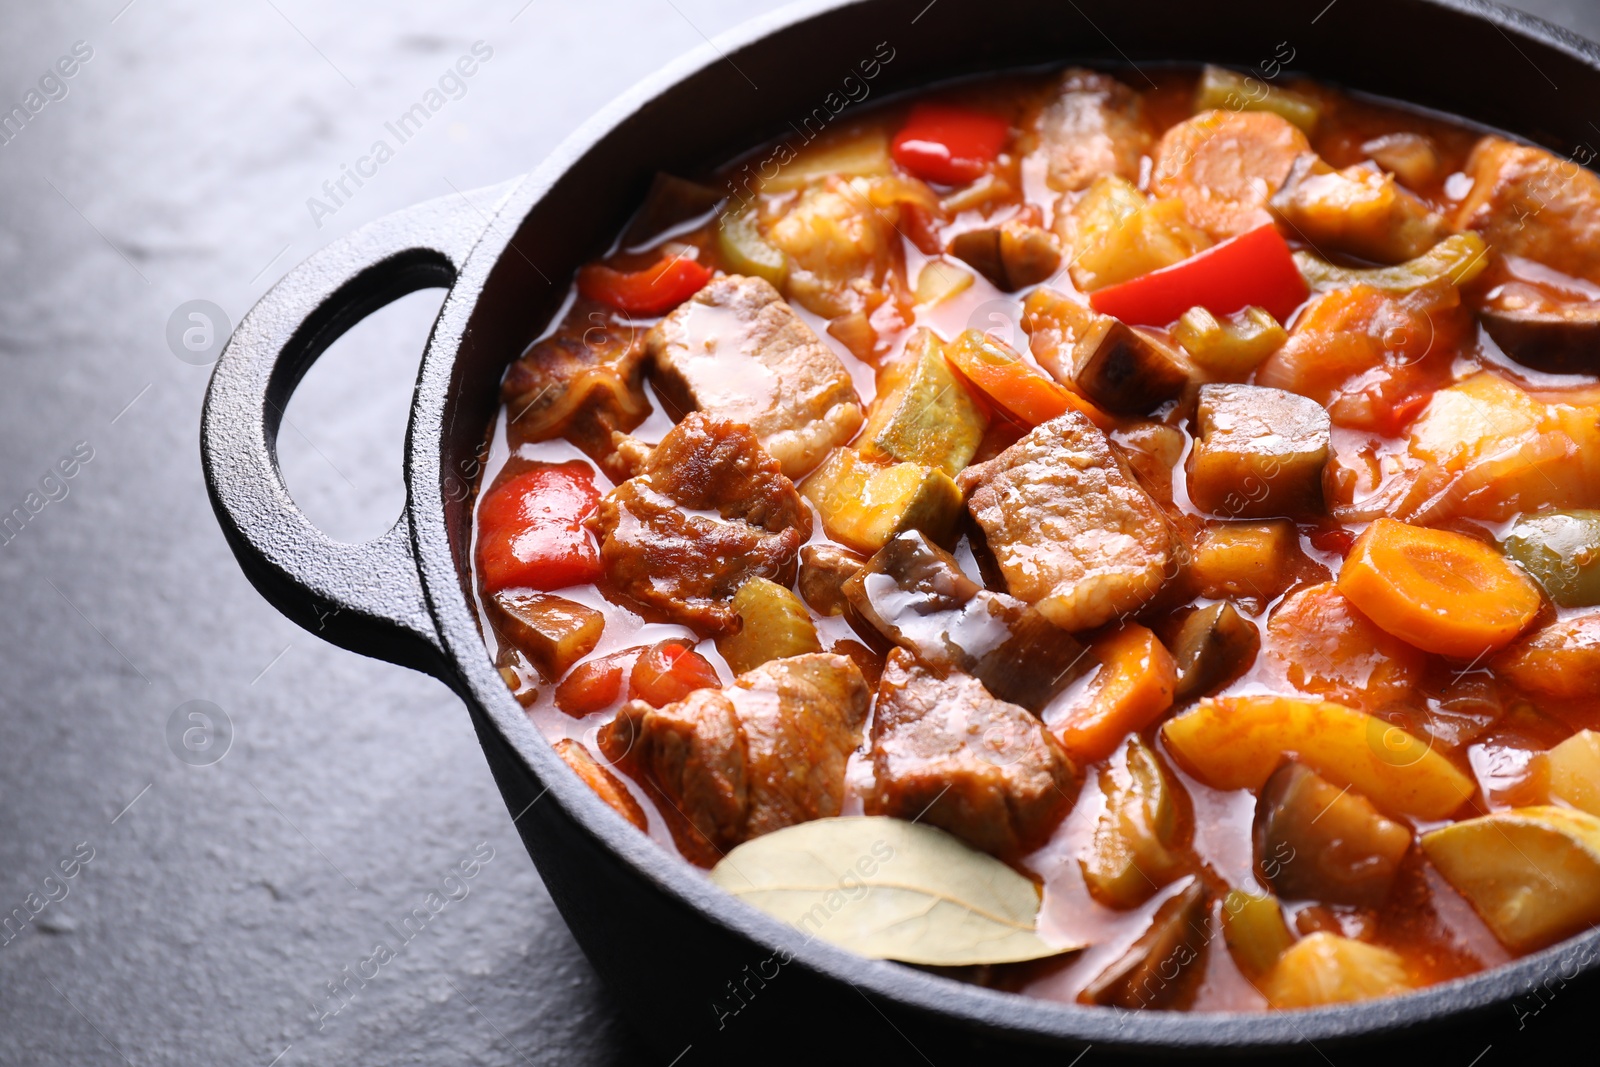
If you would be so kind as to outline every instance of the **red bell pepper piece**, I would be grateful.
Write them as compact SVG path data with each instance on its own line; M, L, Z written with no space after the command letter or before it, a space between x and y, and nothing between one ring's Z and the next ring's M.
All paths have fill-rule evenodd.
M681 639L669 639L652 646L641 654L634 664L630 677L630 696L659 708L681 699L694 690L704 688L721 688L721 681L711 663L696 652L688 641Z
M594 535L582 524L600 500L590 466L580 460L556 464L542 464L510 479L487 494L479 505L479 572L486 596L514 586L546 591L597 581L602 571Z
M712 269L681 255L662 259L652 266L636 272L626 273L601 265L588 265L578 270L577 281L580 294L630 314L645 315L660 315L670 311L700 290L712 277Z
M925 180L948 185L966 183L981 177L995 160L1007 140L1009 125L1005 119L987 113L949 105L926 103L914 106L905 125L896 135L891 150L895 162L916 176Z
M1309 292L1285 241L1273 224L1268 224L1225 241L1176 264L1091 293L1089 302L1096 311L1113 316L1131 325L1168 326L1191 307L1200 306L1220 317L1253 305L1264 308L1281 322L1286 321L1306 298Z

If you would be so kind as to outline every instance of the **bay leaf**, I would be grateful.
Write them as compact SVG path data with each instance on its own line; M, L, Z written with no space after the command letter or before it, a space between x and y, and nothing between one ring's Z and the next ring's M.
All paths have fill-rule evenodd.
M1036 932L1039 893L1031 881L993 857L936 828L881 816L852 816L813 820L766 834L738 846L713 868L710 879L728 892L805 933L866 957L941 966L1012 962L1051 956L1083 946L1047 944Z

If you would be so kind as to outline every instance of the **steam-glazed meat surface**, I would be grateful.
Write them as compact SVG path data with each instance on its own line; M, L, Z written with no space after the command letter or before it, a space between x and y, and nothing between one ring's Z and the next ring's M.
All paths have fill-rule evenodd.
M1159 507L1141 487L1099 429L1078 412L1070 412L1040 426L995 459L964 470L957 481L968 493L968 510L982 528L1011 594L1031 603L1057 626L1070 631L1088 629L1139 607L1161 588L1173 554L1173 536Z
M1491 245L1501 251L1531 259L1588 282L1600 284L1600 176L1573 161L1560 158L1544 150L1490 136L1476 144L1465 171L1473 180L1470 192L1455 210L1455 225L1480 232Z
M1025 709L993 697L976 679L956 671L943 677L920 665L905 650L892 651L879 684L871 735L872 756L876 786L867 803L869 812L922 821L948 830L986 851L1010 856L1042 842L1071 805L1078 783L1070 760L1039 719Z
M1074 67L1063 73L1054 98L1040 111L1033 134L1046 161L1046 181L1053 190L1073 193L1085 188L1101 175L1112 174L1132 180L1138 178L1141 158L1149 149L1152 137L1143 120L1141 99L1132 89L1110 76Z
M676 406L747 424L790 477L799 477L817 464L831 447L847 442L863 422L862 407L846 367L763 278L733 275L711 282L650 330L647 343L658 387Z
M748 577L759 576L792 583L798 549L810 536L812 519L792 485L747 426L694 412L667 434L645 463L643 472L619 486L604 498L589 523L602 540L600 555L609 583L647 612L707 634L726 632L737 627L737 617L728 601Z
M870 699L869 688L855 663L843 655L819 653L774 660L741 675L725 689L702 689L658 710L638 699L624 706L612 731L632 736L636 761L648 771L688 821L716 847L725 850L751 838L800 822L839 814L843 797L846 760L859 742Z

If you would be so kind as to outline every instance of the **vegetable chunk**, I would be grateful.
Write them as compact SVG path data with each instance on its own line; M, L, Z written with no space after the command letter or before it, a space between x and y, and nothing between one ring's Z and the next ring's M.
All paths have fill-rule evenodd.
M1239 384L1211 384L1200 388L1198 412L1199 437L1188 461L1188 489L1195 506L1219 516L1254 518L1315 513L1322 510L1322 469L1328 455L1331 429L1328 413L1313 401L1281 390Z
M1219 319L1206 309L1198 306L1189 309L1172 328L1172 336L1204 371L1226 378L1243 378L1256 368L1264 359L1283 345L1289 336L1277 319L1263 308L1253 306Z
M1127 735L1142 730L1172 705L1177 679L1176 668L1171 654L1151 630L1136 623L1129 623L1092 643L1090 655L1101 664L1083 701L1068 708L1063 715L1051 708L1051 725L1069 753L1083 762L1096 761L1109 756Z
M1304 134L1287 120L1271 112L1209 110L1171 128L1161 138L1150 183L1154 195L1180 199L1189 222L1216 240L1243 234L1270 219L1265 206L1282 185L1296 159L1311 149Z
M647 343L658 388L682 411L703 410L716 417L747 424L789 477L797 477L816 465L830 448L848 442L862 423L861 405L847 369L764 279L733 275L713 281L649 332Z
M1121 766L1104 766L1099 775L1101 789L1106 798L1106 809L1098 821L1088 853L1079 860L1090 895L1107 906L1124 909L1137 906L1182 872L1182 857L1171 848L1177 843L1179 823L1174 794L1177 789L1154 751L1137 738L1128 741Z
M1543 947L1600 922L1600 818L1582 811L1542 806L1503 811L1446 826L1423 835L1421 842L1428 857L1455 889L1466 897L1502 943L1519 953Z
M846 582L861 570L866 561L862 556L848 549L829 543L814 543L801 548L798 587L801 596L814 611L825 616L837 616L843 614L848 604L843 589Z
M1211 938L1210 923L1211 896L1197 879L1160 906L1145 933L1120 957L1093 979L1079 996L1079 1002L1127 1009L1182 1008L1192 997L1197 983L1205 968L1205 958Z
M1316 248L1334 250L1382 263L1394 263L1423 254L1448 234L1447 222L1421 199L1399 185L1393 177L1369 166L1355 166L1336 171L1312 152L1297 158L1282 186L1270 202L1271 210L1289 227L1291 232Z
M1410 829L1381 815L1365 797L1335 786L1297 762L1281 766L1264 785L1258 802L1253 831L1257 873L1282 897L1377 908L1385 901L1411 841Z
M890 653L879 686L871 734L875 787L866 802L866 812L918 820L946 829L984 851L1014 856L1043 842L1071 805L1077 789L1076 769L1039 720L1025 709L993 697L975 678L956 672L943 677L917 664L908 652L898 648Z
M1151 332L1130 326L1045 288L1033 291L1024 303L1023 324L1030 336L1030 350L1058 380L1073 382L1077 389L1110 412L1143 413L1178 394L1189 380L1189 366L1180 351Z
M948 536L961 512L962 494L953 481L940 469L909 462L878 467L861 459L853 449L839 448L801 484L801 491L816 507L828 536L854 549L868 553L876 551L896 535L911 530L920 530L941 541Z
M496 631L523 652L548 682L560 679L573 664L593 650L602 635L605 619L599 611L552 594L501 591L488 600L489 614Z
M1512 683L1537 696L1558 699L1576 699L1600 696L1600 612L1590 612L1558 619L1532 632L1525 638L1507 648L1491 661L1491 667Z
M1070 272L1075 287L1086 292L1116 284L1179 263L1210 246L1211 240L1185 220L1183 203L1174 199L1151 201L1127 179L1105 175L1094 182L1078 202L1057 218L1056 231L1069 252Z
M1400 955L1388 949L1319 930L1287 948L1263 983L1263 992L1274 1007L1281 1009L1307 1008L1379 998L1404 992L1413 986Z
M1142 157L1153 139L1144 121L1141 98L1132 89L1107 75L1079 68L1065 70L1050 103L1042 110L1029 134L1046 164L1046 183L1060 193L1084 189L1100 175L1111 174L1130 180L1138 177Z
M1063 630L1085 630L1138 607L1155 594L1168 577L1174 541L1164 515L1090 420L1074 412L1045 423L993 460L963 470L957 483L968 492L968 510L982 528L1011 593L1030 603Z
M1177 676L1174 693L1177 700L1187 700L1216 689L1248 669L1260 648L1259 632L1254 624L1242 616L1232 604L1223 601L1192 611L1182 622L1171 641Z
M1528 572L1555 603L1564 607L1582 607L1600 605L1600 510L1549 511L1521 519L1507 534L1501 545L1507 555Z
M1425 650L1469 660L1509 644L1531 622L1543 603L1536 586L1492 547L1462 534L1412 526L1386 518L1375 521L1353 546L1338 579L1338 589L1367 616L1389 633Z
M1546 752L1540 757L1544 764L1550 797L1592 815L1600 816L1600 733L1590 730L1581 730Z
M1013 218L995 227L963 231L951 240L947 252L969 264L1001 290L1011 292L1039 283L1055 275L1061 263L1062 253L1056 237L1047 231Z
M594 581L602 571L593 536L585 528L585 521L600 501L590 466L580 461L557 464L540 463L487 491L478 506L479 540L476 559L485 593L491 595L508 588L521 587L550 591Z
M1286 753L1291 753L1324 777L1358 790L1385 811L1427 819L1444 819L1454 813L1476 790L1472 780L1421 740L1383 720L1339 704L1274 696L1245 696L1208 699L1166 723L1161 731L1172 753L1201 780L1216 789L1260 789Z
M644 811L623 783L607 768L596 760L582 743L568 738L557 740L554 746L555 751L583 782L587 785L609 806L638 829L647 831L648 823Z
M1262 522L1231 522L1209 527L1193 551L1188 570L1202 596L1220 599L1248 599L1264 604L1280 595L1296 577L1297 565L1304 562L1295 526L1285 519Z
M732 606L739 616L742 625L738 632L718 638L717 649L734 672L743 673L771 660L822 651L813 622L801 601L790 589L760 577L752 577L743 584L732 599Z
M1380 628L1354 605L1332 581L1298 589L1276 607L1267 623L1266 662L1296 690L1373 711L1411 698L1426 673L1426 659L1418 649Z
M937 468L952 477L968 464L988 427L989 417L950 368L938 337L930 330L921 329L907 343L904 358L889 369L870 408L858 449L863 457L875 460L916 463Z

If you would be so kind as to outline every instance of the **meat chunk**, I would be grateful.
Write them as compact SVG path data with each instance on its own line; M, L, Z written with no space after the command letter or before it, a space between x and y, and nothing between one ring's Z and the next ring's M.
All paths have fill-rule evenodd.
M607 494L588 523L602 539L600 556L610 587L637 606L648 619L681 623L707 636L734 631L739 622L730 600L747 578L758 576L792 584L798 550L811 536L812 519L796 490L747 426L693 412L667 434L645 462L643 472Z
M1161 138L1150 184L1151 191L1158 197L1175 197L1183 202L1188 222L1216 240L1239 235L1271 220L1265 205L1284 183L1296 158L1311 149L1305 135L1290 122L1271 112L1212 110L1171 127Z
M564 435L597 462L605 466L613 450L612 433L632 430L647 417L651 408L642 388L645 348L643 336L630 324L607 323L582 329L565 329L535 344L509 368L500 392L515 431L522 440L541 441Z
M1014 856L1043 842L1071 804L1078 785L1076 771L1064 751L1036 717L1024 709L995 698L976 679L956 672L944 677L916 663L910 654L899 648L891 653L879 684L871 740L875 785L865 804L868 813L920 820L944 829L989 852Z
M1445 220L1418 197L1398 184L1393 176L1369 166L1353 166L1337 172L1313 152L1297 158L1285 182L1271 201L1271 208L1295 235L1322 251L1339 251L1383 263L1397 263L1421 255L1450 233Z
M963 573L953 556L914 531L896 536L843 585L844 595L858 617L938 671L959 670L976 676L995 696L1038 712L1094 662L1080 643L1051 623L1044 615L1011 596L984 589Z
M968 510L983 529L1010 593L1030 603L1063 630L1075 631L1091 628L1139 607L1156 593L1173 570L1174 538L1163 514L1098 428L1078 412L1069 412L1038 427L993 460L963 470L958 482L968 493Z
M1141 99L1133 89L1104 74L1073 67L1063 73L1055 97L1040 112L1031 131L1033 140L1046 163L1046 181L1051 188L1060 192L1081 191L1101 175L1111 174L1132 180L1138 179L1142 158L1153 140L1142 113Z
M871 693L856 664L843 654L815 653L770 661L739 676L726 689L699 689L659 710L637 699L625 705L600 739L607 753L623 753L648 773L681 813L717 848L725 850L746 840L801 822L840 814L847 760L858 745Z
M1545 150L1488 135L1477 143L1464 169L1474 180L1471 190L1456 208L1453 221L1458 228L1475 230L1500 252L1525 257L1575 277L1600 284L1600 176L1573 161L1560 158Z
M1322 507L1322 471L1329 454L1331 427L1328 412L1312 400L1282 390L1238 384L1210 384L1199 389L1198 436L1188 464L1189 496L1197 508L1226 517L1262 518L1319 512Z
M655 326L646 338L656 383L664 396L681 410L703 410L716 417L748 425L789 477L797 477L815 466L831 448L848 442L862 423L862 408L849 374L841 362L764 279L734 275L714 280Z

